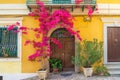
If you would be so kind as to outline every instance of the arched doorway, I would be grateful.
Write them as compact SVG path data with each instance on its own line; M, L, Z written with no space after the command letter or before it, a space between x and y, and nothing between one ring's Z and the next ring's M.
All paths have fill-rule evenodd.
M51 57L57 58L62 60L63 65L63 69L61 70L66 71L70 71L74 70L74 64L73 66L71 59L72 61L72 56L75 56L75 37L70 34L65 28L59 28L55 30L55 32L54 30L50 36L52 38L57 38L60 42L62 44L62 48L58 48L58 46L52 42L50 42L51 50L52 54Z

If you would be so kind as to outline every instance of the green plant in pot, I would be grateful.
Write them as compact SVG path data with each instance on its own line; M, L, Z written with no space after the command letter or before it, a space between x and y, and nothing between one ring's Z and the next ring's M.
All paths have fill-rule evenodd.
M84 75L87 77L90 76L92 76L93 71L92 66L95 62L100 61L103 55L103 42L98 42L98 40L97 39L93 39L92 41L83 40L80 44L80 52L79 63L83 68Z
M50 64L53 69L53 72L56 73L61 69L62 69L62 61L60 59L54 58L50 58L49 61Z
M104 66L98 66L95 68L95 72L97 75L106 76L110 76L110 73L109 73L107 68Z

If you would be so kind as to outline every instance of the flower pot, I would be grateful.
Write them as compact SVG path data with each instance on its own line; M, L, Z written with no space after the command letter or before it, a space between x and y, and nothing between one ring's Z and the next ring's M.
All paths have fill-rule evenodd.
M42 80L40 79L46 80L46 79L48 75L48 70L46 69L47 70L43 70L37 71L38 76L40 80Z
M87 77L91 77L93 73L93 68L83 68L84 75Z
M59 68L53 68L53 72L56 73L60 72L59 71Z

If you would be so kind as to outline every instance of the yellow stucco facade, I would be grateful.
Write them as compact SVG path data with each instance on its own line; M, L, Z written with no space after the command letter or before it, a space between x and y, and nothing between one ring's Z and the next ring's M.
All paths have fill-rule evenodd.
M28 55L30 55L33 51L34 53L34 50L32 46L24 46L24 44L25 40L29 39L33 39L34 38L32 33L26 36L27 35L24 35L22 37L22 58L21 62L17 61L19 62L0 62L0 73L21 73L19 72L27 73L34 72L40 68L40 63L38 62L34 62L28 61ZM82 38L82 39L86 39L90 40L94 38L98 38L99 40L103 41L103 24L101 20L101 17L112 17L110 16L93 16L91 22L84 22L83 19L85 16L73 16L75 17L74 26L77 30L80 30L80 34ZM37 27L39 24L37 20L36 20L32 17L27 16L23 16L22 15L23 19L22 25L24 26L33 27ZM0 0L0 4L26 4L26 0ZM97 0L97 3L104 3L102 4L106 3L115 4L120 4L120 0ZM120 17L120 16L111 16L114 17ZM11 16L9 17L13 17L15 16ZM1 17L6 17L4 16L3 16Z

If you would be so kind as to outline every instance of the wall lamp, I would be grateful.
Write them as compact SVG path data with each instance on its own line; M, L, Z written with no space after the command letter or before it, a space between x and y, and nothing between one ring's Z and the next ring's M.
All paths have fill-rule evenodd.
M91 22L91 20L92 18L87 16L85 17L83 17L83 21L86 22Z

